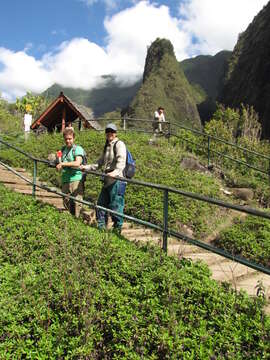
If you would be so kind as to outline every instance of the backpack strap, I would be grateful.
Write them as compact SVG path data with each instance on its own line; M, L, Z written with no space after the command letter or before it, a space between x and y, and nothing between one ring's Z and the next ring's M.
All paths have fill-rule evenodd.
M73 144L72 147L72 152L74 159L75 160L76 160L75 153L75 152L77 145Z
M113 148L114 156L115 158L117 154L116 151L116 144L121 140L118 140L114 143ZM103 153L105 156L106 149L108 145L108 144L107 140L104 146Z

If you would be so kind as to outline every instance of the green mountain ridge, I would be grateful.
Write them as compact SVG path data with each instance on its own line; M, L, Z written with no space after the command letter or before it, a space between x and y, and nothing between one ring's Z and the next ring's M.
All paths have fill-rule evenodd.
M165 107L166 119L179 123L193 127L201 127L200 119L192 93L191 88L187 80L176 59L172 45L169 40L163 39L157 39L151 45L148 50L145 65L143 77L143 82L139 90L127 109L122 113L126 113L130 117L148 119L152 119L155 109L159 106Z
M62 90L66 96L70 97L73 101L91 108L93 111L96 117L102 116L105 113L120 109L128 105L134 95L138 90L141 84L141 80L137 81L134 85L122 86L118 83L115 80L112 76L107 76L107 80L104 86L99 88L95 88L91 90L86 90L77 88L63 87L57 83L53 85L45 91L42 95L53 99L57 97Z
M200 55L190 59L186 59L180 62L180 66L183 70L192 88L194 98L196 102L202 122L204 122L210 119L216 109L216 101L224 85L225 74L227 69L229 60L232 52L224 50L213 56L209 55Z
M245 31L240 35L237 43L233 51L226 77L225 85L218 100L229 107L239 107L241 103L253 106L259 115L262 126L262 137L270 139L270 85L269 81L270 67L270 30L269 26L270 20L270 1L259 13Z
M182 60L180 64L188 80L192 86L196 85L200 87L202 92L204 93L206 97L210 97L215 101L222 87L222 83L225 75L225 71L227 64L232 52L226 50L220 52L213 56L209 55L200 55L193 58Z

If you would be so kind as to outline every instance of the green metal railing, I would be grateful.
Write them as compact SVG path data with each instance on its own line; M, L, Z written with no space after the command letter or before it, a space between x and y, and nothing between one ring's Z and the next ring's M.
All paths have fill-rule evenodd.
M203 150L206 154L208 167L210 166L211 158L211 154L222 156L222 157L238 164L242 165L266 175L270 176L270 157L252 150L243 147L236 144L206 133L199 130L190 128L170 121L160 122L169 128L165 134L169 138L172 136L176 137L192 144ZM222 144L227 145L240 151L243 151L246 155L249 154L264 160L268 161L268 168L266 169L259 168L249 163L232 157L226 154L217 151L211 148L212 141ZM181 129L192 133L202 137L206 139L206 146L202 146L201 144L194 142L188 139L183 139L177 132L173 131L173 127L177 129ZM145 119L136 119L124 117L125 123L129 121L140 123L149 123L149 125L153 124L153 120ZM150 133L154 133L150 130L144 132ZM140 131L144 131L141 128ZM126 129L127 131L127 127L125 124Z
M115 179L124 181L130 184L148 187L152 189L156 189L163 192L163 222L162 226L157 225L147 221L128 215L119 213L110 209L106 208L84 200L79 200L56 189L43 185L37 184L36 180L37 174L37 163L40 162L51 166L49 161L37 158L6 142L0 139L0 143L17 151L33 160L34 164L33 171L33 181L29 180L6 164L0 161L0 164L20 177L33 186L33 190L32 195L35 196L36 188L40 188L63 197L65 197L86 205L94 209L100 209L124 218L125 219L153 229L163 233L163 242L162 247L165 252L167 252L168 242L168 236L172 236L176 238L214 253L247 266L254 269L270 275L270 269L265 267L260 264L252 262L246 259L232 254L222 249L217 248L211 245L177 232L169 228L168 218L169 202L169 197L170 193L181 195L192 199L209 203L215 205L260 217L270 220L270 214L256 209L228 203L221 200L211 198L197 194L165 186L160 184L156 184L135 180L117 177ZM85 173L99 177L103 177L107 175L105 174L89 170Z

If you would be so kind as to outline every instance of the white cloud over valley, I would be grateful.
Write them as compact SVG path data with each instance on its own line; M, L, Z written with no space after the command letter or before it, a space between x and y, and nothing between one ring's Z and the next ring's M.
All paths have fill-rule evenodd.
M29 55L27 46L23 51L15 52L10 49L0 48L0 91L8 100L24 95L26 91L39 92L43 91L54 83L70 87L89 89L95 86L102 85L101 75L113 74L121 81L127 83L133 81L142 75L147 48L157 37L169 39L172 43L178 60L199 54L214 54L223 49L232 50L237 40L239 32L244 31L253 18L268 1L264 0L191 0L179 1L179 12L173 16L167 6L158 4L150 1L136 1L126 9L105 18L104 24L107 35L104 48L84 38L75 38L60 44L58 48L39 59ZM80 0L92 5L96 0ZM107 5L113 5L114 1L107 1Z

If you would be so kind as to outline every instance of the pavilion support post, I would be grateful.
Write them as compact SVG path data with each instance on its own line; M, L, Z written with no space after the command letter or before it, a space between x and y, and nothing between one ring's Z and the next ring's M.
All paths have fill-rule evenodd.
M63 132L66 126L66 110L65 106L63 106L62 117L62 127L61 131Z

